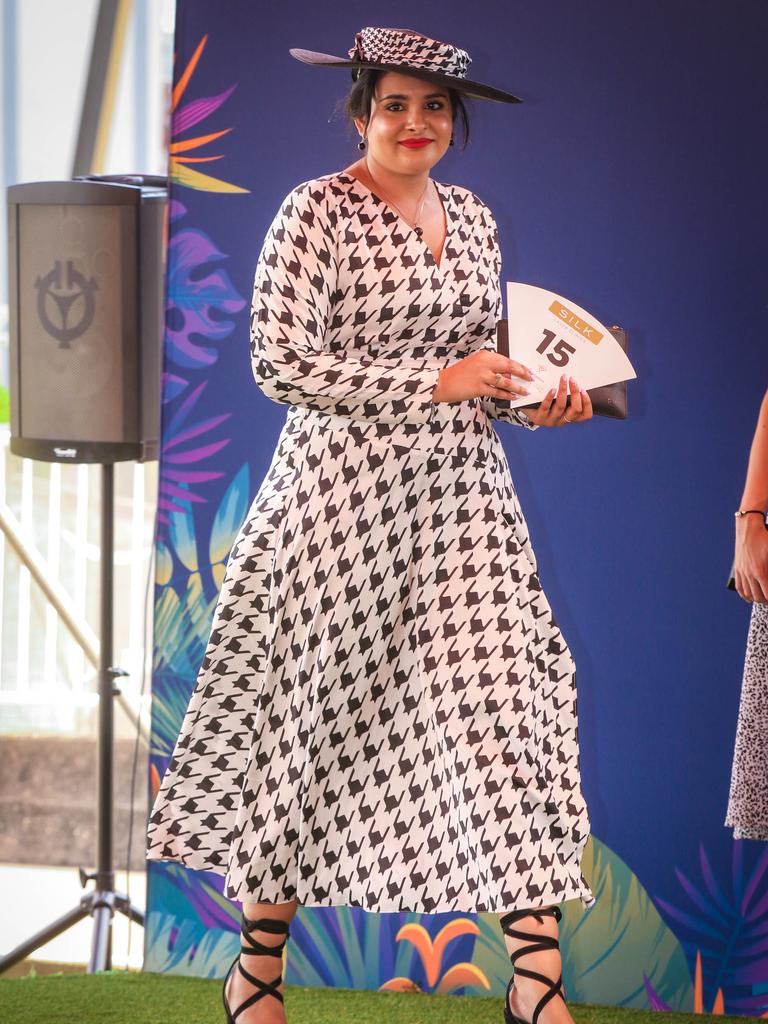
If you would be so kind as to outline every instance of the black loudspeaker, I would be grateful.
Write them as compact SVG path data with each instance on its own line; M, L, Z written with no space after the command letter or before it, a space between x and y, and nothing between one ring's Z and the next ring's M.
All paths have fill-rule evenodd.
M153 176L123 175L76 178L72 180L21 184L8 188L11 452L43 461L106 464L121 461L144 461L158 458L164 313L166 178Z

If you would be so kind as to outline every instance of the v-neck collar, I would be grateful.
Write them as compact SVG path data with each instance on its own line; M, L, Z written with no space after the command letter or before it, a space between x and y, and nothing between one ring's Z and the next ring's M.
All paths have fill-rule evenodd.
M443 276L445 272L446 254L450 240L452 225L451 193L450 188L432 178L439 199L442 206L445 226L445 233L439 263L435 260L432 251L423 236L419 237L412 226L405 219L397 209L367 186L362 180L346 171L338 172L337 177L347 180L353 185L357 185L378 204L390 211L405 227L415 243L422 247L435 270Z

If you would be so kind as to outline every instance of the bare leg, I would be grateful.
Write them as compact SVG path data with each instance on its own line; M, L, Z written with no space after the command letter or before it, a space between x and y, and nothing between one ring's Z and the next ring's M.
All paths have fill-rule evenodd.
M509 1009L519 1018L530 1023L538 1003L549 990L548 985L519 973L519 968L540 973L556 982L561 973L562 963L559 949L550 948L521 954L515 963L514 984L509 996ZM557 939L559 933L558 922L555 917L547 914L535 918L536 910L532 910L506 927L502 926L506 947L510 955L545 938ZM542 1008L537 1024L574 1024L563 998L554 995ZM509 934L509 930L528 934L530 938L514 937ZM505 915L500 915L501 922Z
M237 1024L285 1024L286 1018L283 1004L268 992L237 1016ZM240 953L240 963L247 972L267 983L272 982L282 973L282 961L276 956ZM244 901L243 910L248 921L270 918L290 922L297 909L297 900L285 903L273 904ZM250 982L235 967L226 985L225 992L230 1008L234 1014L242 1002L258 992L259 988ZM279 946L285 939L285 933L276 934L260 929L254 929L250 934L257 942L270 947ZM284 984L282 980L276 989L282 994L284 990Z

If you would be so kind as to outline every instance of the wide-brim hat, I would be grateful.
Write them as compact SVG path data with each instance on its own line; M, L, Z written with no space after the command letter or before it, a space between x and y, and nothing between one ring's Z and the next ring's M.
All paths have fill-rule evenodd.
M354 46L350 49L348 58L302 49L292 48L288 51L296 59L305 63L322 66L352 69L353 79L357 77L357 69L371 68L404 73L453 88L470 97L509 103L523 102L519 97L497 88L467 79L466 74L471 59L466 51L451 44L432 39L410 29L366 27L356 34Z

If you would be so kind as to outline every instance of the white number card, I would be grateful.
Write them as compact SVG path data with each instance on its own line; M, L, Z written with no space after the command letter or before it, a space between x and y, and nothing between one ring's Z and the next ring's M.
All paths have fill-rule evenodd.
M510 358L530 367L534 380L527 384L529 395L509 401L511 407L530 405L542 400L550 388L557 387L562 373L574 378L582 388L589 389L636 378L636 374L626 354L608 329L593 316L573 302L550 291L523 283L509 282L507 286L507 311Z

